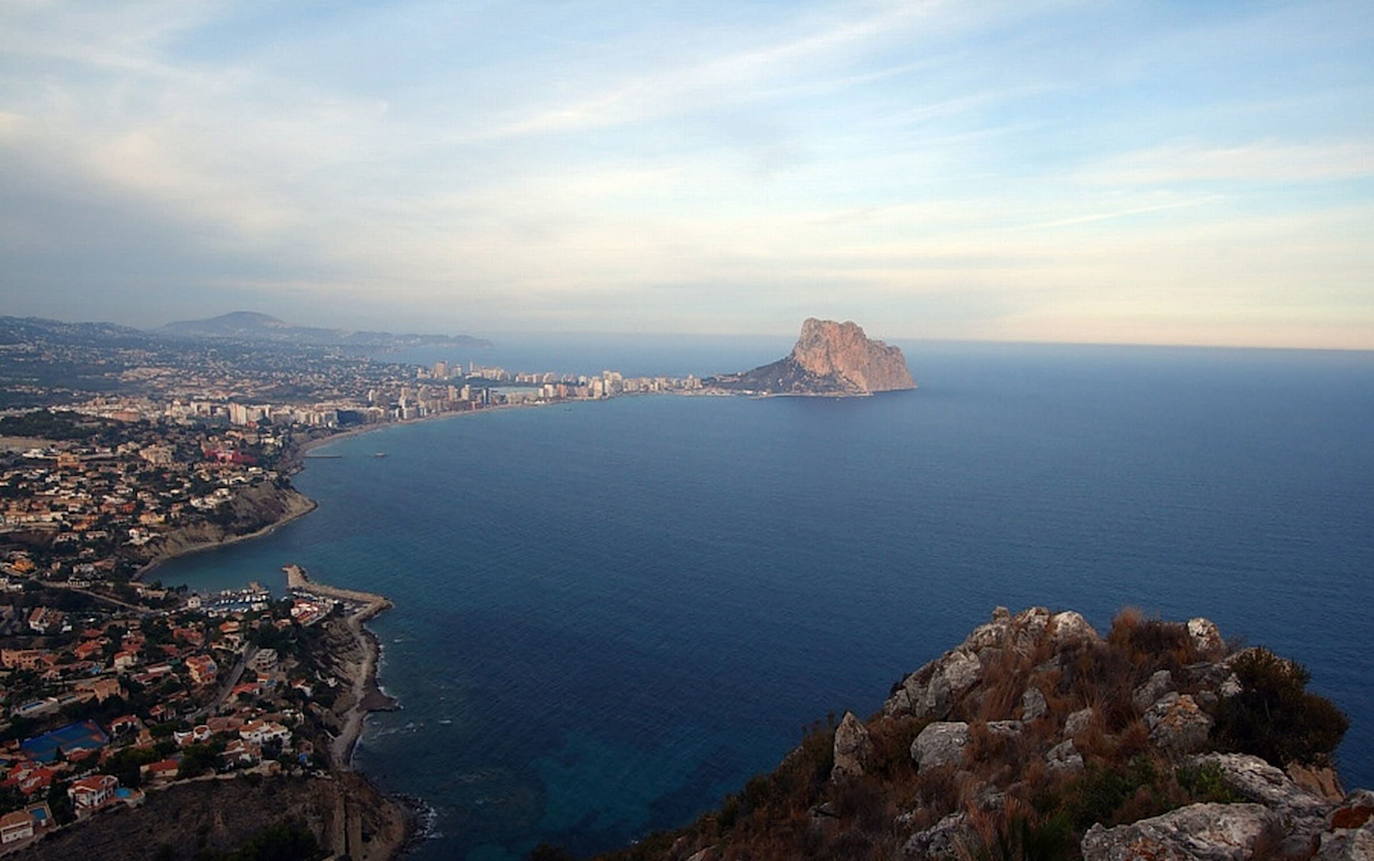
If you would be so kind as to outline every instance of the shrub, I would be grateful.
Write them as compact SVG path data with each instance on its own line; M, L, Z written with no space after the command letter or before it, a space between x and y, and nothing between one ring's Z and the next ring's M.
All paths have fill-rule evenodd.
M1256 648L1241 654L1231 666L1244 688L1241 692L1221 702L1212 736L1220 749L1256 755L1276 766L1283 767L1291 762L1308 763L1321 761L1338 746L1348 727L1348 719L1332 702L1305 690L1311 674L1302 665L1279 657L1266 649Z

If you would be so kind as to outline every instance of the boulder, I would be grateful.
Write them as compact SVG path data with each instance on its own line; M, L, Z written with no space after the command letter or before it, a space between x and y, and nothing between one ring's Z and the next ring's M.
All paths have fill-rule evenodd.
M1069 739L1054 746L1046 753L1046 761L1050 770L1054 772L1076 772L1084 769L1084 761L1082 756L1076 749L1073 740Z
M1135 689L1132 694L1132 702L1136 710L1143 713L1164 696L1176 689L1171 672L1167 670L1158 670L1147 681Z
M969 825L967 814L959 811L943 817L934 825L913 835L903 847L903 854L908 857L920 859L929 858L955 858L967 846L972 836L972 830Z
M1084 618L1081 614L1071 611L1067 611L1053 615L1050 620L1050 627L1054 644L1058 647L1078 642L1100 642L1101 638L1098 633Z
M1201 749L1207 744L1209 735L1214 722L1196 703L1190 695L1173 692L1161 698L1145 712L1144 719L1149 729L1151 742L1166 752L1177 754L1191 753Z
M1225 785L1239 795L1251 801L1259 803L1293 817L1325 816L1332 804L1301 787L1282 771L1256 756L1237 753L1211 753L1191 758L1190 764L1216 766Z
M1045 716L1048 712L1048 705L1042 692L1037 687L1029 687L1023 694L1021 701L1022 721L1032 721Z
M884 706L884 713L890 715L909 714L918 718L945 718L961 696L981 679L982 666L977 654L961 647L948 653L905 678Z
M936 722L928 725L918 734L911 747L911 756L919 769L934 768L949 765L957 766L963 763L969 739L969 725L964 722Z
M871 763L874 752L874 748L866 727L850 712L846 712L835 732L833 747L833 765L830 778L833 782L845 778L861 777Z
M1189 620L1186 625L1187 632L1195 649L1200 656L1211 659L1219 658L1225 653L1226 646L1218 628L1214 623L1205 618L1198 617Z
M1240 803L1236 804L1195 804L1131 824L1108 828L1096 823L1085 835L1081 847L1084 861L1137 861L1142 858L1157 861L1241 861L1259 857L1272 835L1282 828L1281 816L1259 804Z
M1064 737L1068 739L1076 738L1088 729L1094 716L1094 708L1088 707L1071 713L1066 719L1064 729Z

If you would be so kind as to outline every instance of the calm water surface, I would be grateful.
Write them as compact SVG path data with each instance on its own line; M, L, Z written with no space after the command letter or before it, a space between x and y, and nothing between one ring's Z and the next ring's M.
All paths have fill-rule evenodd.
M397 605L373 624L385 646L382 681L405 709L370 718L357 763L386 789L422 796L437 812L434 831L416 857L518 858L543 839L583 853L615 847L650 829L682 824L779 758L798 740L802 725L834 711L874 712L894 680L950 647L997 605L1077 608L1102 628L1124 604L1177 619L1206 614L1232 634L1302 660L1354 724L1340 755L1347 782L1374 785L1374 626L1370 613L1374 564L1374 361L1372 354L904 343L921 390L856 400L650 397L494 413L394 428L338 442L296 479L321 509L264 539L176 561L157 576L204 589L272 579L284 562L300 562L328 582L385 592ZM745 367L772 358L779 346L732 341L654 354L641 345L636 371L671 373ZM611 357L581 353L562 367L589 371Z

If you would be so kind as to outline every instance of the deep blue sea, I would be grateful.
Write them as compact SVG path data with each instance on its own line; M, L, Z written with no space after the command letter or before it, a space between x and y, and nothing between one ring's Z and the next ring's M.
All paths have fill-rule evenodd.
M1374 353L931 343L902 343L921 389L856 400L650 397L496 412L386 429L335 443L295 480L321 507L267 538L172 562L156 576L206 590L256 579L280 584L279 566L297 561L327 582L385 592L397 605L373 623L385 649L381 683L405 708L371 717L356 762L386 789L420 796L436 810L434 829L416 858L515 859L545 840L584 854L621 845L648 830L683 824L780 758L826 712L876 711L893 681L955 644L995 606L1077 608L1102 629L1127 604L1174 620L1205 614L1232 635L1300 660L1353 721L1340 760L1348 784L1374 785ZM788 340L623 341L616 343L525 343L473 357L514 368L707 374L762 363L786 352Z

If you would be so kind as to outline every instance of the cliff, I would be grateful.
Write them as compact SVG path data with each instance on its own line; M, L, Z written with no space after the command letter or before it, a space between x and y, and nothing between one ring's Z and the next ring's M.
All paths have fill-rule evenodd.
M263 535L288 522L313 511L317 503L292 488L264 482L260 484L242 488L233 495L220 513L170 530L141 547L130 549L129 554L145 565L144 572L159 563L175 557Z
M143 805L133 809L118 808L50 835L14 856L35 861L82 858L130 861L246 857L307 857L304 850L312 844L322 851L310 857L346 857L361 861L397 858L415 830L413 813L381 794L361 776L351 773L336 773L326 777L210 778L150 791ZM261 844L275 837L277 854L269 854ZM296 839L290 850L282 846L284 832Z
M1123 612L1104 638L1077 613L1034 608L1015 615L1001 608L958 646L895 683L881 711L864 721L850 713L812 729L774 772L754 778L720 807L681 831L652 835L613 858L688 861L776 858L1044 859L1374 859L1374 792L1343 793L1330 759L1346 728L1345 718L1331 703L1305 690L1306 670L1261 648L1231 649L1207 619L1172 624Z
M867 338L862 328L852 322L841 323L810 318L805 321L799 338L790 354L776 362L736 374L724 375L707 381L710 385L729 390L776 394L862 395L878 392L916 388L900 348Z

